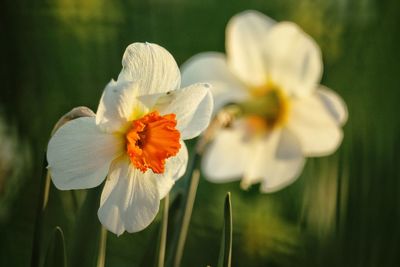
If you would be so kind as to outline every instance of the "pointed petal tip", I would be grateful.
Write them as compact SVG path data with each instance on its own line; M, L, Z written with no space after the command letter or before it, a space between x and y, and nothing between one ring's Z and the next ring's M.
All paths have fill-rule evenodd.
M243 178L241 181L240 186L242 190L247 191L248 191L252 184L245 180L247 179Z
M156 44L146 42L146 43L135 42L129 45L126 49L123 55L122 62L123 67L118 77L118 81L123 80L131 81L136 79L139 84L141 89L140 95L162 93L179 88L181 82L181 78L178 66L173 56L164 48Z
M79 106L73 108L59 119L52 130L51 135L52 136L63 126L67 123L81 117L95 117L96 115L91 109L85 106Z
M251 9L247 9L249 10L245 10L238 13L233 16L232 17L228 23L229 23L232 21L239 19L248 19L252 17L255 17L259 19L264 19L270 22L271 22L275 23L276 21L265 14L259 11Z

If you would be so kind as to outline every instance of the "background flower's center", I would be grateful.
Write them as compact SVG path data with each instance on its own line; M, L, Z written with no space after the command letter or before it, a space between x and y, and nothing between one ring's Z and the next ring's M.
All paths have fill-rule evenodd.
M176 128L177 123L175 114L171 114L160 116L158 112L154 111L137 120L134 120L130 129L126 134L127 146L127 153L130 158L132 164L143 172L145 172L150 168L155 173L163 173L165 166L165 160L170 157L176 155L181 147L180 142L180 133Z
M285 94L280 88L272 84L268 84L264 86L252 89L253 97L246 102L239 104L244 117L247 118L247 125L252 132L265 132L266 130L270 130L276 127L281 126L287 122L290 106L289 98Z

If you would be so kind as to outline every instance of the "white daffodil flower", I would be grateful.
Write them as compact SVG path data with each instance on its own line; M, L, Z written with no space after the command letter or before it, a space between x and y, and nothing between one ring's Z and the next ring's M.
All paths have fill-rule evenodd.
M188 159L187 149L183 141L197 136L208 126L213 107L212 97L208 84L198 83L179 90L181 79L179 69L174 59L168 51L158 45L146 43L133 43L126 49L122 62L123 67L117 81L111 81L106 87L101 98L95 117L84 117L70 121L57 130L48 144L47 157L52 180L57 188L63 190L92 188L100 185L107 177L101 197L98 216L102 224L110 231L118 235L124 232L138 232L150 224L158 212L160 200L168 193L173 185L185 172Z
M237 103L242 115L231 127L223 129L217 134L214 141L205 153L202 166L207 178L214 182L228 182L243 178L241 186L245 188L252 184L261 182L261 192L272 192L278 190L291 183L301 174L305 161L305 157L323 156L333 153L341 143L343 135L341 127L347 120L347 108L342 99L334 92L320 85L323 67L320 49L313 39L300 29L296 24L289 22L277 22L256 11L246 11L234 16L227 25L226 34L226 57L223 53L211 52L201 53L188 60L182 67L182 84L203 81L209 82L213 86L212 91L215 103L213 110L217 111L229 103Z

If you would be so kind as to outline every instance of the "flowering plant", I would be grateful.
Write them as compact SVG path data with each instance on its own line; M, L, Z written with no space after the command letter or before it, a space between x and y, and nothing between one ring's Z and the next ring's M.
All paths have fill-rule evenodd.
M92 188L98 186L106 179L101 198L98 214L101 223L110 231L118 235L125 231L132 232L140 231L150 224L158 212L160 200L168 193L173 185L185 172L188 159L188 155L184 140L196 137L208 126L213 104L208 84L200 83L180 89L180 72L174 59L165 49L155 44L143 43L133 43L126 49L122 62L123 67L117 81L112 80L105 88L95 116L78 118L67 123L57 130L49 142L47 153L50 174L56 187L63 190Z

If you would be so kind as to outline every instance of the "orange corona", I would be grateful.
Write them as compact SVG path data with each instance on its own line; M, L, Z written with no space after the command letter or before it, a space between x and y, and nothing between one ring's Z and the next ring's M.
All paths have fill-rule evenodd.
M149 169L158 174L163 173L165 168L165 160L168 158L176 155L181 147L180 142L180 133L176 128L177 123L175 114L169 114L161 116L156 110L146 115L139 119L133 121L130 129L126 135L127 146L126 144L127 153L130 158L131 163L137 168L143 172L145 172Z

